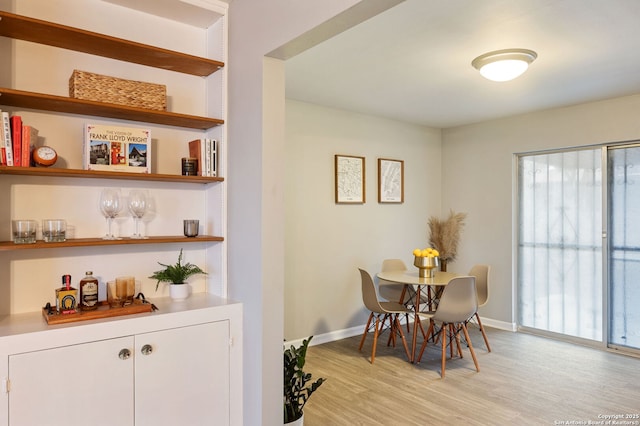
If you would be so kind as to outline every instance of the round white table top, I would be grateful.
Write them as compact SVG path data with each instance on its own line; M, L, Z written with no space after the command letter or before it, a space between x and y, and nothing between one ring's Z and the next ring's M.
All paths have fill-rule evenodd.
M376 275L379 279L393 283L399 284L422 285L443 286L447 285L450 280L461 275L457 273L436 271L434 278L423 278L419 276L419 271L417 270L413 271L408 270L404 271L392 271L380 272Z

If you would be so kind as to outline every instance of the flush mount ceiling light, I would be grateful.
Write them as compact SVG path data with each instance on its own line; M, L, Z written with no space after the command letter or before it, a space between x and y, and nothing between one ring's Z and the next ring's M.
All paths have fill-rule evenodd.
M524 73L528 67L538 56L535 51L524 49L505 49L491 52L482 55L476 58L472 62L472 66L478 70L482 76L490 80L500 82L512 80Z

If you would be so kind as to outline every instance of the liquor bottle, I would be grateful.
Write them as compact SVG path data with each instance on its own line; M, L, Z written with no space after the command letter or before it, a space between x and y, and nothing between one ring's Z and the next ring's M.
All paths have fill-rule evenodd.
M71 286L71 275L66 274L62 276L62 282L63 286L57 289L56 290L56 304L58 313L63 314L69 314L76 313L76 309L78 308L77 298L78 294L76 289Z
M80 289L80 309L84 311L95 310L98 306L98 280L92 275L92 271L87 271L85 277L81 280L79 285Z

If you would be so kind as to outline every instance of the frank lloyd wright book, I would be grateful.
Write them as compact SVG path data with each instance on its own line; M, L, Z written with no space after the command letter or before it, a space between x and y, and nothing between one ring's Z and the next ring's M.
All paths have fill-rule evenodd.
M116 171L121 171L133 173L151 173L151 138L150 129L103 125L86 124L84 133L83 166L85 170Z

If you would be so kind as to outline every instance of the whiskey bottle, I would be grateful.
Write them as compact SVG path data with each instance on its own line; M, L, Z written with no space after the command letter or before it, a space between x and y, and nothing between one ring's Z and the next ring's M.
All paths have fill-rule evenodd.
M79 285L80 289L80 309L84 311L95 310L98 306L98 280L92 275L92 271L87 271L85 277L81 280Z

